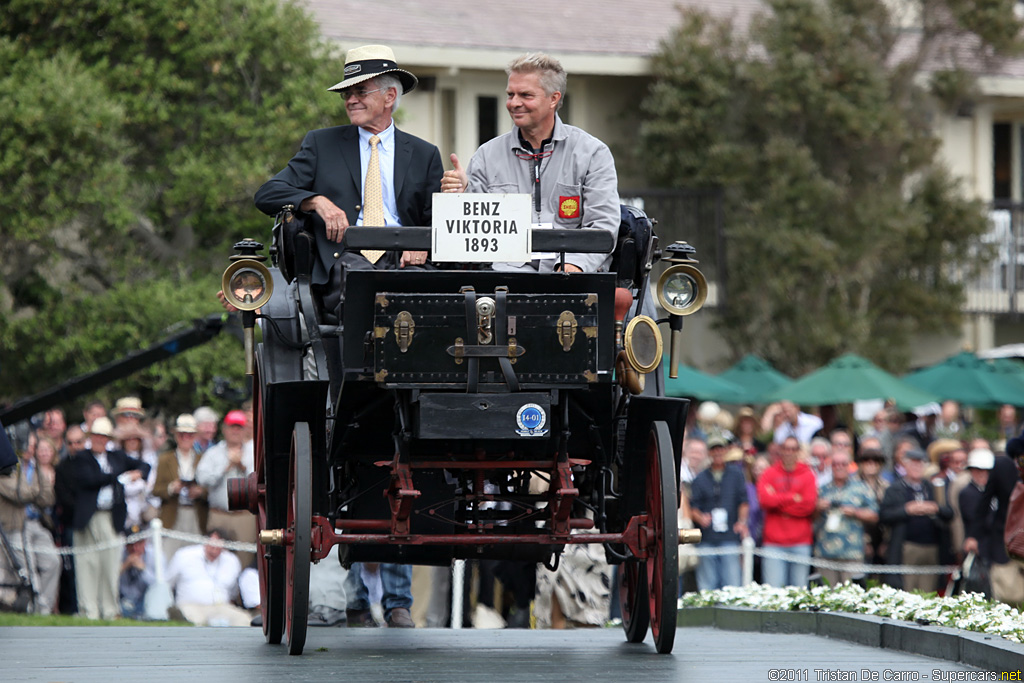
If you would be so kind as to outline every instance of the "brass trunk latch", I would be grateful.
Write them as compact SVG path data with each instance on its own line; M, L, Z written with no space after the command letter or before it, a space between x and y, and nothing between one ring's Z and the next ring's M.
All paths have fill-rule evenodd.
M410 345L415 331L415 324L411 314L407 311L401 311L396 317L394 325L394 332L399 349L403 353L407 352Z
M556 331L558 339L562 346L564 352L568 352L571 348L574 342L578 325L574 314L570 311L566 310L561 313L557 322Z
M476 305L478 336L478 343L484 345L492 343L493 339L493 321L496 309L496 305L494 299L487 297L481 297L476 301Z

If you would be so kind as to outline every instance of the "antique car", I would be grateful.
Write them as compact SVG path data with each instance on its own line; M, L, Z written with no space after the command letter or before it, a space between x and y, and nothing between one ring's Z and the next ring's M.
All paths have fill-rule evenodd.
M230 505L256 513L259 523L258 562L264 635L270 644L286 639L290 654L301 654L305 642L311 562L319 562L337 544L341 563L386 562L447 566L455 559L516 559L556 566L566 544L601 544L610 564L618 565L623 626L630 642L643 642L649 626L658 652L672 651L677 615L678 543L699 541L699 532L678 530L678 470L688 401L657 395L664 347L657 320L636 311L655 310L648 289L654 262L669 260L656 291L672 331L673 377L683 317L701 308L708 287L686 242L659 249L652 221L637 209L623 207L619 238L604 230L529 229L531 250L552 253L615 253L611 273L497 272L484 266L429 270L372 270L347 272L341 313L326 311L309 280L315 240L286 207L275 223L269 268L256 241L241 241L223 278L225 296L245 317L246 363L254 385L255 473L229 482ZM349 227L343 246L355 249L425 250L437 245L432 227Z

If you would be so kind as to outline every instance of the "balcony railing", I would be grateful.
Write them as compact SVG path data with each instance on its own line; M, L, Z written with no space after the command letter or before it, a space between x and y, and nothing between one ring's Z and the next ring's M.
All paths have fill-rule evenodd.
M989 217L990 228L954 268L956 276L965 283L964 312L1020 315L1024 313L1024 203L995 202L990 206ZM696 248L700 266L709 283L708 306L723 306L727 274L721 191L714 190L674 190L648 188L619 191L622 203L639 207L658 222L656 229L663 247L677 240L685 240Z
M995 202L989 208L989 230L968 253L966 263L957 269L965 284L965 312L1019 315L1024 312L1024 203Z

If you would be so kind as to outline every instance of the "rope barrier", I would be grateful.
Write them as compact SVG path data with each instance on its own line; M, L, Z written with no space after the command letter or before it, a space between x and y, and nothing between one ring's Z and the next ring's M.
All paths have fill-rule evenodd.
M122 548L127 544L151 538L157 535L155 530L151 528L111 541L85 546L81 546L46 548L29 548L30 552L48 555L72 556L99 552L115 548ZM248 552L253 553L256 549L256 543L228 541L195 534L182 532L171 529L161 529L159 536L197 544L210 544L234 551ZM12 538L11 543L12 548L19 551L24 551L24 546L17 540Z
M749 554L763 558L776 559L836 571L871 574L938 575L950 574L960 569L959 565L879 565L860 562L843 562L789 553L778 548L753 548ZM151 528L114 541L87 546L29 549L40 554L68 556L99 552L154 537L157 533ZM210 544L230 550L252 553L256 551L256 543L228 541L170 529L161 529L160 536L197 544ZM698 557L713 557L745 554L744 549L739 546L715 548L697 545L693 549ZM24 547L16 540L12 539L11 544L14 549L21 551Z
M788 553L778 548L753 548L749 554L763 558L778 559L819 568L850 573L879 574L895 574L942 575L952 573L960 569L960 565L878 565L859 562L850 563ZM744 549L738 546L714 548L698 546L695 549L697 557L713 557L745 554Z

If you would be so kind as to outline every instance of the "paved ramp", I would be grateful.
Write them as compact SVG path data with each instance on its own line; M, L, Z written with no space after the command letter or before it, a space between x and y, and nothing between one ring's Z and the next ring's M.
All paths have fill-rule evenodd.
M680 628L673 655L657 655L650 641L637 645L626 644L621 629L587 629L568 631L479 631L310 628L304 655L290 658L283 646L266 646L259 629L167 627L22 627L0 629L0 680L88 683L190 681L205 683L283 681L399 681L460 682L611 681L635 683L739 681L743 682L865 680L936 680L934 672L977 671L961 665L814 636L731 632L705 628Z

